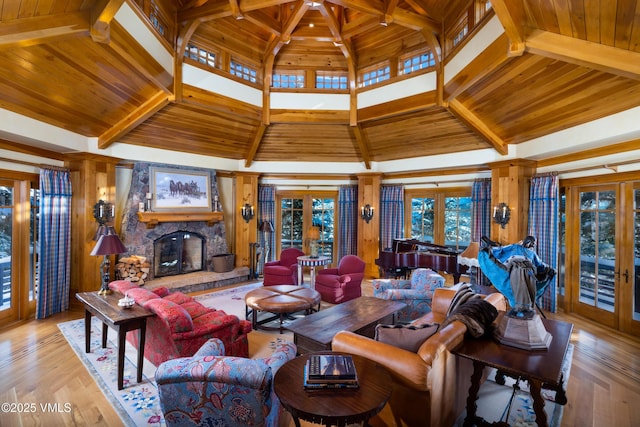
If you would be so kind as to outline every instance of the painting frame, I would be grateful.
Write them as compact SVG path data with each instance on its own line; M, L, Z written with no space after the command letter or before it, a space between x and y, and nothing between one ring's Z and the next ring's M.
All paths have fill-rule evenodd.
M162 167L149 167L149 187L152 194L144 196L151 197L151 210L157 212L210 212L212 208L211 195L211 181L210 172L203 170L190 170Z

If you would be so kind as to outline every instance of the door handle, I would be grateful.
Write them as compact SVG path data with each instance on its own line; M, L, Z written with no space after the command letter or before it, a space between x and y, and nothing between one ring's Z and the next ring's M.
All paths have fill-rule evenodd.
M625 283L628 283L629 279L629 276L628 269L625 269L625 272L621 275L625 277ZM621 274L620 271L615 271L614 274L618 280L619 279L620 279Z

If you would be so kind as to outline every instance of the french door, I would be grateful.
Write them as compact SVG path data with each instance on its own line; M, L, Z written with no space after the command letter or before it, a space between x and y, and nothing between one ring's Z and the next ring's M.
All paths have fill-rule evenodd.
M35 308L34 286L37 282L37 200L38 190L29 188L29 182L25 181L0 179L0 326L5 325L21 318L26 318Z
M566 211L573 213L573 218L566 218L570 224L567 228L567 243L574 249L570 255L572 270L566 285L572 311L607 326L640 336L640 183L624 182L622 183L576 187L571 200L574 207Z
M279 238L277 242L278 252L289 247L295 247L309 254L312 234L312 228L316 228L319 233L319 254L330 257L334 262L335 242L335 217L336 211L335 207L337 197L335 192L320 192L306 193L294 192L290 193L284 192L278 195L278 212L279 224L277 225Z

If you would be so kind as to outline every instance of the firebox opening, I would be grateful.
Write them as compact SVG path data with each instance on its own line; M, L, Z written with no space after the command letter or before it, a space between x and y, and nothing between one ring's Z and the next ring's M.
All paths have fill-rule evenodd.
M154 243L154 277L158 277L176 275L203 270L205 257L205 238L201 235L197 233L184 231L178 231L158 238Z

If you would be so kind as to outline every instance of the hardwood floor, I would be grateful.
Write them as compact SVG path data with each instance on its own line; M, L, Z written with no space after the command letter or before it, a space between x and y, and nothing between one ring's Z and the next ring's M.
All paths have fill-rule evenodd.
M0 426L37 426L41 425L72 426L117 426L123 423L59 331L57 323L80 318L84 315L79 305L74 304L70 310L47 319L27 321L0 331L0 403L13 405L12 409L23 409L20 413L8 413L4 408L0 413ZM576 316L560 313L547 316L575 324L571 342L575 345L572 369L567 389L568 403L565 407L562 426L571 427L608 426L631 427L640 426L640 339L599 326Z

